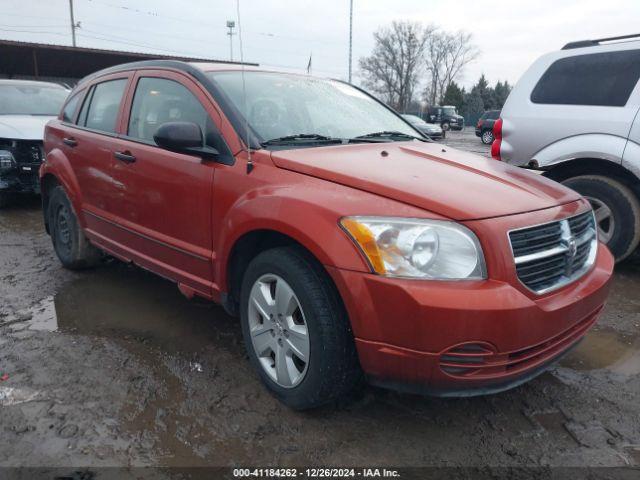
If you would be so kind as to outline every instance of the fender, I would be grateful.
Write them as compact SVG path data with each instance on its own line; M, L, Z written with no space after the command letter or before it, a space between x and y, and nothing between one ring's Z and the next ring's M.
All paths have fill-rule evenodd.
M621 165L625 148L627 142L626 138L613 135L601 134L584 134L565 138L544 147L532 156L532 160L537 162L537 168L544 169L567 161L584 158L599 159L609 161Z
M277 187L270 186L257 189L245 194L236 201L226 213L220 224L225 226L217 230L222 234L217 240L216 259L214 266L214 277L222 291L228 291L227 276L228 261L233 247L240 238L251 232L261 230L275 231L290 237L310 251L323 265L363 272L369 272L370 268L354 243L339 226L341 216L334 207L336 196L333 188L322 189L309 187L309 183L300 185ZM303 230L300 225L313 226Z
M79 184L76 176L67 157L61 149L54 148L46 153L46 160L42 165L40 169L40 176L41 188L43 187L42 182L46 175L53 175L56 179L63 187L70 200L75 211L79 213L82 211L81 206L82 201ZM83 215L76 215L82 227L85 227Z
M640 145L630 139L627 143L624 153L622 161L622 166L636 177L636 179L640 179Z

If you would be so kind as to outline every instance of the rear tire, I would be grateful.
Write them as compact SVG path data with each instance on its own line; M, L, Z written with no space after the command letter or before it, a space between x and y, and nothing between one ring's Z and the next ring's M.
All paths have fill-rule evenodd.
M313 408L344 397L354 390L362 377L348 317L337 290L320 264L304 250L298 247L281 247L265 251L251 261L244 276L241 289L240 313L244 340L250 360L267 389L284 404L298 410ZM306 343L301 350L296 342L301 339L306 334ZM288 313L281 305L293 305ZM294 301L280 300L293 297ZM293 292L292 296L282 292ZM279 370L279 364L285 371Z
M51 237L54 249L63 266L68 269L75 270L89 268L99 264L103 254L95 247L89 243L80 226L76 215L69 199L62 187L58 185L50 192L48 210L47 214Z
M607 177L598 175L585 175L567 179L562 182L566 186L575 190L589 200L594 210L598 227L598 232L600 240L606 243L618 262L628 257L636 248L640 242L640 201L628 187L617 181Z

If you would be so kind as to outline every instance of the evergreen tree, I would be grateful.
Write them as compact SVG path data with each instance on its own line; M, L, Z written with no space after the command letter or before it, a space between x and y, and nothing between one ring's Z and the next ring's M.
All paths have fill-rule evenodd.
M512 88L506 80L503 84L499 80L494 88L494 92L495 108L498 109L502 109L510 92Z
M483 105L485 110L490 110L495 108L496 103L493 89L489 87L488 81L487 80L483 73L477 83L472 89L476 89L482 100Z
M474 86L469 94L465 95L465 99L462 111L463 111L463 115L468 122L473 123L484 113L485 109L480 89Z
M451 82L447 87L441 102L441 105L451 105L455 106L458 112L462 111L463 106L464 102L464 98L465 92L459 86L456 82Z

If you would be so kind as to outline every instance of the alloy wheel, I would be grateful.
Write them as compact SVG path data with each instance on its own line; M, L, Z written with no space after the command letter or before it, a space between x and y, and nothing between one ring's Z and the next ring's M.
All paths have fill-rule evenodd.
M611 209L603 202L597 198L586 196L587 199L590 203L594 211L595 218L598 232L598 237L602 242L607 243L611 240L615 230L615 220Z
M250 292L248 310L248 320L252 346L262 368L273 381L283 388L292 388L299 384L304 378L308 369L310 349L309 334L304 314L297 296L289 284L279 276L272 274L265 274L256 280Z
M494 140L492 132L488 131L485 131L482 135L482 139L485 144L491 144L493 141Z

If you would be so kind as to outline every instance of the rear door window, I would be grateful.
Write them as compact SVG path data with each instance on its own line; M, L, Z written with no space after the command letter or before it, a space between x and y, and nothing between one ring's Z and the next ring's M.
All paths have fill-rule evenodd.
M604 106L625 106L640 76L640 50L626 50L615 52L607 52L574 56L560 59L554 62L543 75L538 82L531 95L531 101L540 104L554 104Z
M121 102L128 79L117 79L103 82L94 86L81 112L78 124L82 125L88 128L108 133L116 133L116 123Z

